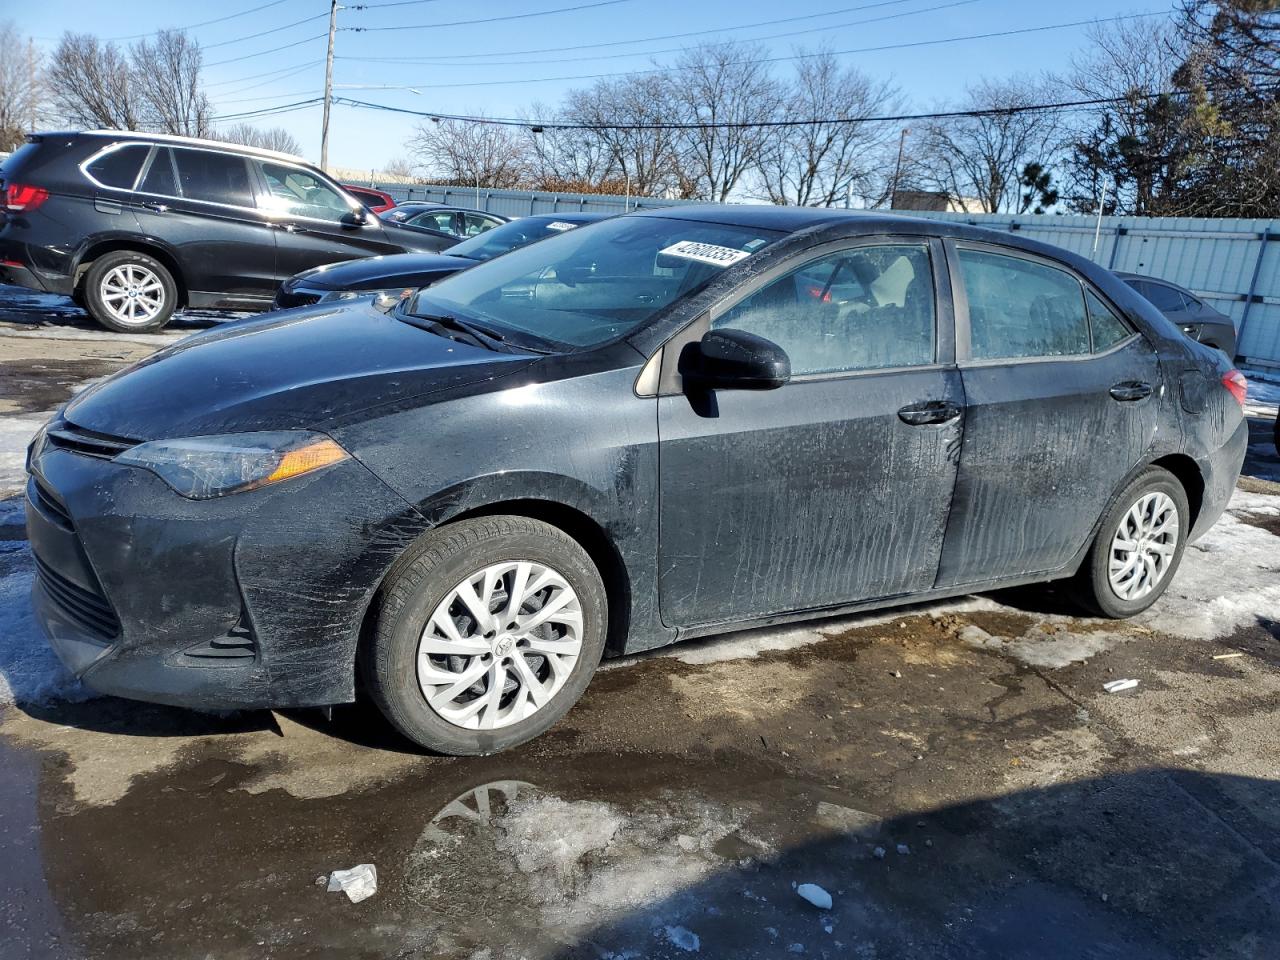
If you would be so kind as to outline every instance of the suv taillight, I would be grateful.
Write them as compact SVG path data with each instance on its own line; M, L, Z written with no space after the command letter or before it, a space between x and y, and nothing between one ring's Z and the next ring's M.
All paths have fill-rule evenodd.
M1248 383L1242 372L1233 369L1222 376L1222 383L1243 408L1246 401Z
M6 186L4 193L4 205L6 210L10 212L28 212L37 208L49 197L48 189L26 184L11 183Z

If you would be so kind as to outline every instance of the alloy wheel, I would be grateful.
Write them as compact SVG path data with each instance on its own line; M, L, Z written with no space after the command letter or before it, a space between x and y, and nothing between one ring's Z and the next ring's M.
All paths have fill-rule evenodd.
M1142 495L1124 515L1111 543L1109 567L1109 581L1112 590L1120 600L1133 601L1143 598L1159 586L1172 564L1178 543L1179 521L1177 505L1165 492L1156 491Z
M420 690L433 711L449 723L470 730L493 730L525 720L548 704L565 685L582 650L583 614L578 596L565 578L552 567L535 561L513 560L490 565L473 573L449 591L430 616L418 644L416 663Z
M161 280L151 269L138 264L124 263L108 271L103 277L100 284L100 295L106 309L116 321L124 325L146 326L161 313L165 305L165 290Z

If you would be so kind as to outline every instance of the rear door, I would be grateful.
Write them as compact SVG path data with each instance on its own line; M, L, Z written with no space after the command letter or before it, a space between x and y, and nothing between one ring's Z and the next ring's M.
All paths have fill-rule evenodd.
M257 208L248 161L239 154L158 144L153 150L131 202L143 232L176 251L184 283L191 295L205 294L204 306L268 297L274 292L275 238L267 217Z
M955 476L963 400L954 363L949 295L935 292L934 266L940 263L942 246L915 237L829 247L757 282L755 291L681 335L688 343L709 327L745 330L779 343L792 359L792 380L781 388L765 391L669 389L659 399L660 469L660 604L665 623L682 626L742 620L924 590L934 583ZM671 362L681 344L671 343L664 352L664 366Z
M1121 319L1119 312L1074 273L1056 262L996 245L947 242L957 309L957 349L966 403L965 424L954 502L939 569L938 586L978 584L991 579L1059 572L1085 545L1094 525L1124 479L1146 454L1156 427L1160 371L1153 348Z
M358 208L364 222L352 217L353 207L346 197L326 181L304 167L281 161L254 159L253 163L259 180L259 204L276 229L276 278L282 281L304 270L321 265L363 257L401 252L402 248L389 240L378 217Z

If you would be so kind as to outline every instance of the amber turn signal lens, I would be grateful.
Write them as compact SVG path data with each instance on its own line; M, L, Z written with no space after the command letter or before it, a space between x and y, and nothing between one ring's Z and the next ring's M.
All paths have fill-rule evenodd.
M348 458L349 454L333 440L327 438L286 452L274 470L261 482L266 485L308 473Z

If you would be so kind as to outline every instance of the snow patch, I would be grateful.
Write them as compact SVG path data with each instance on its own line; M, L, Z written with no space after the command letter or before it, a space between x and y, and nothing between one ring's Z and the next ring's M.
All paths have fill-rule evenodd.
M26 483L25 460L27 447L38 430L55 414L52 410L44 413L0 417L0 497L24 489Z
M62 664L41 636L33 620L29 597L33 576L33 565L30 554L24 545L0 541L0 709L19 703L39 703L57 700L78 702L92 696Z

